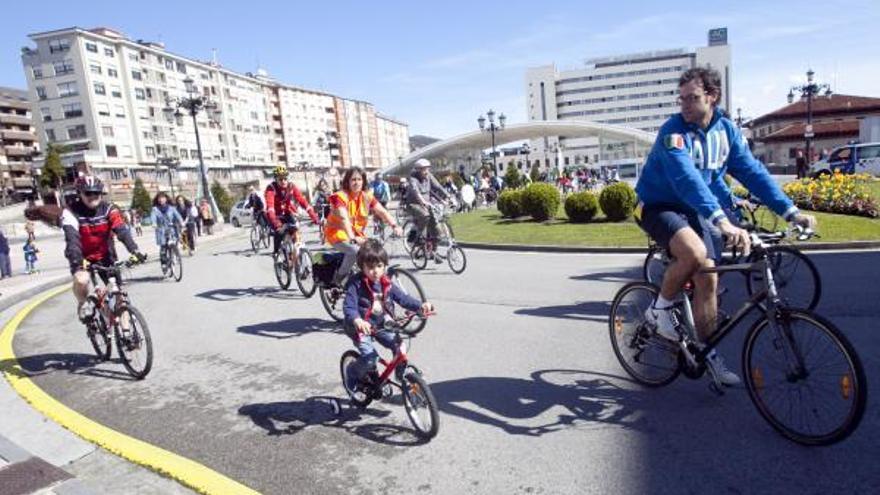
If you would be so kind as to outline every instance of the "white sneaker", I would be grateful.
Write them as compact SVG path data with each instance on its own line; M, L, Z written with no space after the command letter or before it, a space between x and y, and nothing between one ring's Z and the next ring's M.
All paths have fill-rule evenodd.
M677 329L680 325L678 320L671 307L659 309L652 304L645 312L645 319L656 326L656 333L663 338L676 342L680 340L680 335Z
M706 362L707 366L710 367L713 373L724 386L736 386L742 383L738 375L727 368L722 357L713 349L707 357Z

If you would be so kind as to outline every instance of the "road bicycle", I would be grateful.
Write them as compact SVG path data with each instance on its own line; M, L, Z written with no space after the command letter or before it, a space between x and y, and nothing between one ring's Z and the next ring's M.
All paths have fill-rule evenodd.
M422 373L409 359L407 353L412 335L405 330L406 326L416 317L416 313L410 312L401 317L386 320L384 330L393 331L397 350L390 360L378 358L383 370L369 373L353 389L349 384L354 381L348 377L356 368L360 353L356 350L348 350L343 353L340 362L340 370L343 386L352 403L357 407L365 408L374 400L379 400L391 397L395 388L401 391L404 407L410 421L419 437L427 440L437 435L439 427L439 411L436 399ZM421 314L422 319L430 314Z
M296 223L287 223L280 229L279 233L282 237L282 241L278 251L273 258L274 272L280 287L285 290L290 287L291 279L295 280L298 288L304 297L309 298L315 293L316 286L313 274L313 258L311 253L300 240L299 230Z
M317 255L313 269L313 275L323 307L334 321L340 322L344 320L343 305L345 296L344 289L351 277L357 277L361 275L360 270L355 266L345 280L338 284L333 282L333 278L337 269L341 264L343 257L342 253L321 252ZM404 293L415 298L423 303L427 301L425 292L418 280L413 274L397 265L390 265L385 272L391 283ZM402 318L412 317L407 320L402 331L409 335L415 335L423 330L427 322L426 318L408 310L403 310Z
M757 236L766 246L765 250L774 273L777 291L789 306L813 310L819 303L822 292L821 277L813 261L793 245L780 244L786 239L807 240L802 230L789 233L774 233L755 232ZM665 272L672 259L667 250L651 240L643 266L643 278L650 283L660 286ZM754 251L746 256L734 250L721 256L718 265L725 266L756 261L758 254ZM763 287L763 273L755 271L741 273L745 278L746 288L749 295L753 295ZM724 295L725 289L719 289L719 298ZM811 232L810 237L816 234Z
M151 370L153 358L152 342L148 326L141 312L133 306L129 295L123 288L119 272L122 267L132 266L131 262L117 262L109 267L93 264L87 265L93 288L83 303L86 307L80 309L80 314L88 315L84 318L89 339L99 360L108 361L112 351L112 342L115 337L116 346L121 362L130 375L137 379L144 379ZM98 284L98 277L106 283L103 287Z
M254 221L251 226L249 237L252 248L255 254L261 250L269 247L269 231L268 226L255 215ZM259 213L256 215L261 215L264 213Z
M672 307L673 315L681 324L677 343L657 335L655 326L647 322L644 315L659 293L657 286L642 281L626 284L615 296L609 316L609 329L613 350L623 368L637 381L646 386L657 387L669 384L682 372L687 378L698 379L708 370L711 376L710 389L719 394L724 393L720 380L706 364L707 355L740 323L755 310L761 315L748 331L742 353L742 371L749 396L763 418L784 437L803 445L829 445L843 440L856 429L864 413L867 391L865 374L859 357L843 333L831 322L809 309L796 309L788 305L777 290L771 248L757 233L750 233L755 255L747 262L702 269L711 273L740 272L761 274L762 288L751 296L733 316L719 327L703 345L697 337L690 299L685 296Z
M419 270L426 268L428 261L432 258L438 262L446 261L453 272L457 274L462 274L467 265L467 258L463 249L457 244L451 228L448 223L449 209L441 205L432 205L432 214L436 220L439 235L437 239L429 239L417 231L410 252L410 258L415 268ZM413 235L406 231L407 235Z
M165 227L165 242L160 248L160 265L163 276L174 279L177 283L181 281L183 273L182 258L179 245L179 231L177 227Z

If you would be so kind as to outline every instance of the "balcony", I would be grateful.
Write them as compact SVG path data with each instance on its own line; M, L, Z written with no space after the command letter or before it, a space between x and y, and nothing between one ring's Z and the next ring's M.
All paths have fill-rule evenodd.
M32 142L36 140L36 136L32 132L9 130L0 130L0 136L3 140L22 141Z
M31 156L36 149L32 147L10 146L4 146L5 152L8 157L24 157Z
M28 126L32 126L33 124L32 118L27 116L22 115L12 114L0 113L0 124L24 125Z

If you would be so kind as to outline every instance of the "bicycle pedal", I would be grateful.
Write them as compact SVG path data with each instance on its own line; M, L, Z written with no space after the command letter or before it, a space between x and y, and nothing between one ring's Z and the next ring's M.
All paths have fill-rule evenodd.
M393 389L391 385L389 383L385 383L381 388L381 395L383 399L386 398L390 397L393 393Z

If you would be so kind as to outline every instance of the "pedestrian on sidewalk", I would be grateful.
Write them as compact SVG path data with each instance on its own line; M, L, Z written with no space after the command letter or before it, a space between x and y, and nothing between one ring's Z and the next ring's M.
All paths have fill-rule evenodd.
M35 265L39 251L39 250L31 239L26 241L23 247L23 249L26 267L25 272L27 274L32 274L37 272Z
M35 239L35 225L31 220L27 220L25 224L25 230L27 234L29 242L30 241L34 241Z
M4 233L0 230L0 278L12 277L11 261L9 256L10 252L10 249L8 241Z
M131 209L131 222L134 228L135 232L138 237L142 236L143 232L141 222L141 214L137 210Z
M213 228L214 220L210 205L207 199L202 198L200 206L200 214L203 223L205 227L205 231L206 235L213 235Z
M195 198L192 202L186 201L189 209L188 214L188 222L192 221L194 225L198 236L202 236L201 229L201 219L198 208L195 203ZM193 236L193 248L195 245L195 236Z

